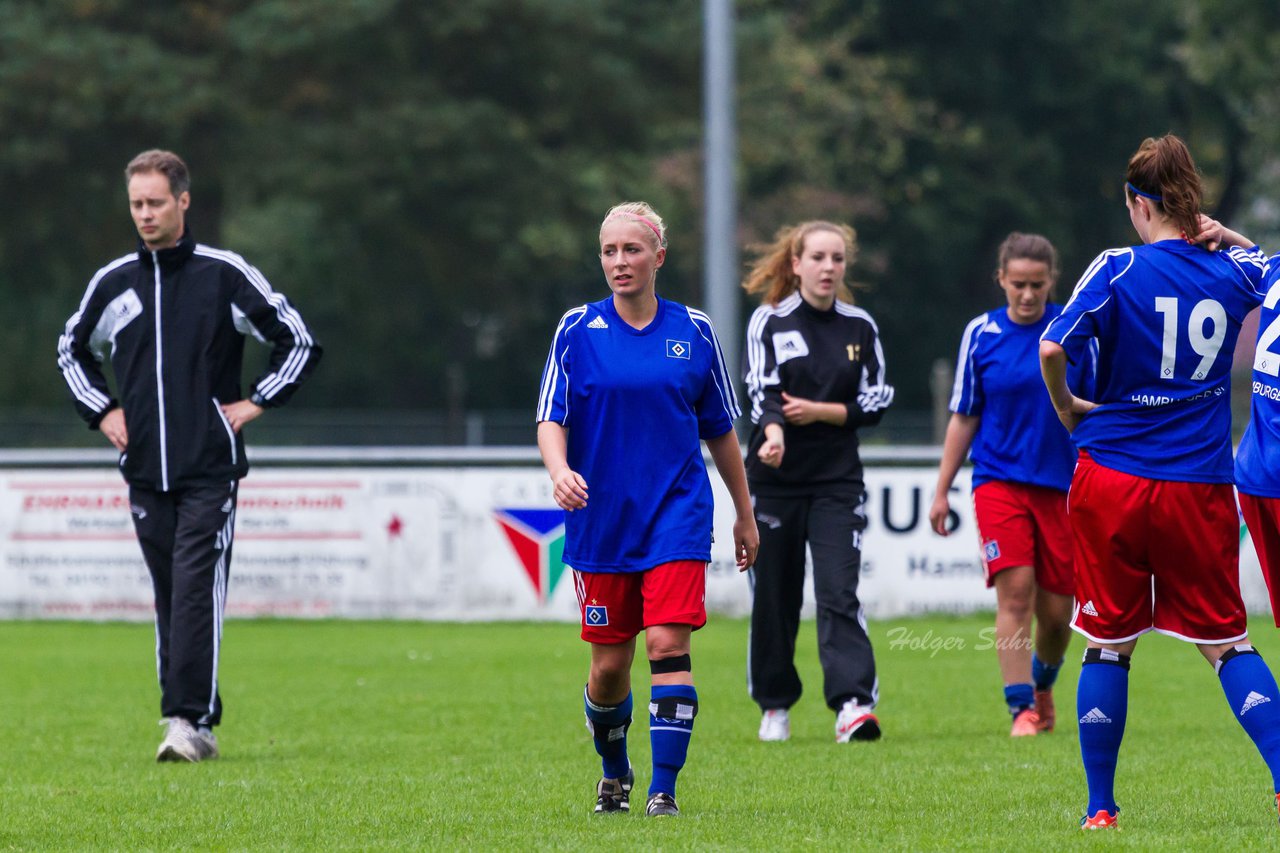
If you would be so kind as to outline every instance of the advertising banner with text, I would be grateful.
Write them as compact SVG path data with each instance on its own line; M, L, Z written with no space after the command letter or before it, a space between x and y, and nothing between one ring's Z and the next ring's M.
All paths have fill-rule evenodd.
M549 478L537 467L279 468L260 466L241 485L227 611L229 617L388 618L433 620L578 619L572 581L562 563L563 514L552 502ZM0 470L0 618L151 619L152 589L133 531L127 489L114 470ZM994 594L985 587L965 470L952 496L956 531L946 539L931 533L926 515L936 473L932 468L868 467L868 527L863 537L862 601L870 618L930 612L963 612L994 608ZM750 580L736 571L731 555L732 504L715 474L716 542L708 575L707 604L711 612L740 616L750 611ZM1253 550L1242 530L1242 582L1250 611L1265 612L1268 606ZM812 594L806 592L806 613L812 613Z

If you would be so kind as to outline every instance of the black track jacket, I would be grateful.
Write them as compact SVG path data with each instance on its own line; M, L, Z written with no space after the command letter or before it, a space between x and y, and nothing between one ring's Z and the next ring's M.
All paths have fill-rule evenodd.
M75 314L68 321L58 344L58 364L79 412L93 430L111 409L123 406L128 434L128 450L120 456L119 466L128 483L164 492L191 484L238 479L248 471L243 435L233 433L219 406L244 399L240 383L245 334L272 346L266 373L255 380L249 399L264 408L283 404L316 367L322 351L294 306L281 294L273 291L264 276L237 254L196 243L187 232L176 247L153 252L140 243L138 251L110 262L94 275ZM112 397L101 363L109 356L120 396Z
M775 305L765 304L756 309L749 321L744 355L745 376L754 427L748 447L746 466L753 493L786 494L811 493L816 488L841 484L861 484L864 475L858 451L857 428L877 424L894 397L894 388L885 382L885 363L876 325L867 311L838 300L830 311L817 310L795 292ZM782 392L819 402L844 403L848 418L842 427L820 422L802 426L787 424L782 413ZM764 427L771 422L784 426L785 448L782 465L776 469L764 465L756 454L764 441Z

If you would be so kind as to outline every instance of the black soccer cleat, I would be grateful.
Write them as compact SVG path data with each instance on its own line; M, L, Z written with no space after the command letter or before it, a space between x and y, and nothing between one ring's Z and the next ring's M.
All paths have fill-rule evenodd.
M646 815L651 817L666 816L679 816L679 810L673 796L664 792L657 792L649 797L646 807Z
M629 795L634 783L634 772L629 770L627 776L619 779L601 778L597 786L597 799L594 811L595 814L615 813L616 812L629 813Z

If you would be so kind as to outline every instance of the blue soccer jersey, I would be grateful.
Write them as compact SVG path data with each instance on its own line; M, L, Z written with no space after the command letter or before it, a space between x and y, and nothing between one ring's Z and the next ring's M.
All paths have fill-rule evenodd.
M970 454L973 463L972 484L975 488L986 481L997 480L1068 490L1077 457L1071 439L1055 413L1041 376L1038 354L1040 336L1063 307L1050 303L1039 322L1024 325L1012 321L1003 307L978 316L967 325L962 339L950 407L954 413L981 417ZM1093 393L1093 379L1096 368L1096 348L1091 341L1084 356L1068 368L1068 383L1075 394L1089 399Z
M1052 321L1042 338L1062 344L1073 361L1082 343L1096 337L1100 349L1095 401L1101 405L1084 417L1072 436L1077 446L1088 450L1098 463L1125 473L1160 480L1217 483L1232 482L1229 376L1234 348L1244 316L1261 302L1266 259L1258 249L1211 252L1175 239L1101 253L1084 273L1064 311Z
M1266 294L1259 317L1259 331L1251 379L1250 420L1242 438L1236 457L1235 474L1238 491L1259 497L1280 498L1280 254L1269 260Z
M565 565L584 572L640 572L673 560L710 560L713 501L700 441L728 433L740 411L710 318L701 312L660 298L655 319L640 331L620 319L610 298L569 310L560 321L543 374L537 420L557 422L568 429L568 463L588 484L588 505L566 515Z

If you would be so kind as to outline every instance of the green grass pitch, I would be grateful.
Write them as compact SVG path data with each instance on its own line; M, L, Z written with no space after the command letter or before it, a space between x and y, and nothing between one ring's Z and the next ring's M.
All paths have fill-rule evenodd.
M790 743L757 742L758 712L745 693L746 621L717 618L695 636L693 661L702 707L678 793L682 817L591 816L599 765L582 721L581 694L588 654L573 625L237 621L227 625L222 666L227 716L219 732L223 759L200 765L157 765L152 756L160 739L150 625L0 622L0 850L99 849L662 849L1055 850L1069 847L1132 849L1265 849L1280 839L1267 769L1227 708L1213 672L1190 646L1159 636L1143 638L1135 658L1128 729L1118 776L1122 831L1084 835L1076 827L1086 799L1072 708L1082 645L1074 638L1059 690L1059 731L1049 736L1010 740L986 616L900 620L872 624L880 668L882 741L834 745L831 713L823 706L812 622L803 623L798 658L808 691L794 710ZM630 737L640 802L648 783L647 666L635 666L637 718ZM1256 619L1254 640L1273 664L1280 664L1280 643L1268 620Z

